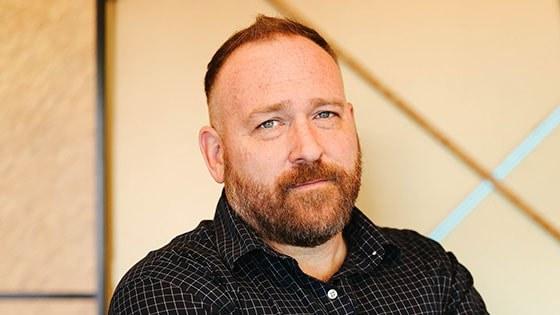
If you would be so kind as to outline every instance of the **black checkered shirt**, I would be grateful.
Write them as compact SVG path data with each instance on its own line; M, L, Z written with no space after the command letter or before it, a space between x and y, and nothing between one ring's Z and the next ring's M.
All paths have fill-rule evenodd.
M327 283L303 274L295 260L272 250L230 209L223 194L213 221L203 221L195 230L179 236L164 247L150 253L130 270L119 283L111 302L109 314L364 314L487 314L484 302L473 286L472 276L456 259L453 254L445 252L439 244L412 231L376 227L357 207L353 211L351 223L343 230L349 253L340 269Z

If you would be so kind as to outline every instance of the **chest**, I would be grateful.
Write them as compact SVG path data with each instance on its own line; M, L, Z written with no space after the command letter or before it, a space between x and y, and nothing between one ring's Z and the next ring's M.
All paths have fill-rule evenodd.
M416 270L409 271L384 269L367 274L351 275L337 278L327 283L313 279L287 266L276 266L272 268L264 268L253 265L248 265L240 269L225 284L239 314L442 314L444 295L439 284L428 271Z

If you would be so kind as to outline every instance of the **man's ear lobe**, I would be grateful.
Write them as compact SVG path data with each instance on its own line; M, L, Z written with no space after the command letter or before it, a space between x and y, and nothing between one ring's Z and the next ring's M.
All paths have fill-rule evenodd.
M223 183L224 179L224 164L222 139L214 128L207 126L200 129L199 136L199 144L202 155L205 161L207 167L211 175L217 183Z

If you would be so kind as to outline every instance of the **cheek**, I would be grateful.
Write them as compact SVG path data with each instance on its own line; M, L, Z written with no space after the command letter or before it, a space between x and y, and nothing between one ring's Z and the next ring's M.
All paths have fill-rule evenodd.
M336 135L331 135L326 138L324 144L325 152L328 158L349 169L353 168L358 154L359 148L358 140L356 134L352 132L345 133Z
M256 144L250 144L249 143L241 145L232 152L232 158L229 158L231 166L240 174L245 176L257 183L265 185L272 185L283 168L286 160L282 158L284 156L280 144L272 145L264 144L260 143Z

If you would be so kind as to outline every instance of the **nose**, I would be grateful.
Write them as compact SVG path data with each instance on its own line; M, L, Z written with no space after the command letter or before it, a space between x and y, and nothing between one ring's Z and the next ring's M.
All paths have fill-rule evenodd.
M323 148L317 138L316 132L311 124L306 120L301 121L294 121L294 122L290 131L290 140L291 148L289 156L289 162L296 164L301 164L310 163L319 160L323 153Z

